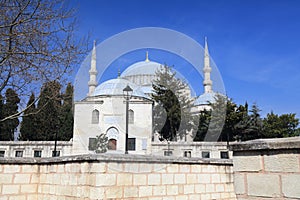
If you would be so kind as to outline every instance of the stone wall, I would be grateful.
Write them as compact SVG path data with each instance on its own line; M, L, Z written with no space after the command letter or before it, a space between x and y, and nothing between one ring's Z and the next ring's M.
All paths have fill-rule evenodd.
M22 152L22 156L20 157L34 157L34 152L36 151L40 151L41 155L41 157L52 157L52 153L54 150L55 146L55 142L53 141L0 141L0 153L1 151L0 157L16 157L16 152L18 151ZM59 155L62 156L68 156L72 154L72 141L57 141L57 146L56 151L59 151Z
M235 144L231 146L231 150L233 150L234 180L235 191L238 199L244 200L249 199L253 200L258 199L272 198L277 199L300 199L300 137L293 137L295 138L279 139L271 139L257 140Z
M177 200L182 199L187 200L210 199L236 200L233 187L232 166L232 160L210 159L202 159L167 157L139 156L135 155L112 155L105 154L101 155L89 155L49 158L0 158L0 200L33 200L38 199L42 200L81 199L91 200L110 199L139 199L143 200L166 199Z

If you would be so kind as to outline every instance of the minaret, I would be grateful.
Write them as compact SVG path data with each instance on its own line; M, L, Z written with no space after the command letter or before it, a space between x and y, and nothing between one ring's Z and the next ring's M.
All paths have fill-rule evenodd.
M146 57L145 62L149 62L150 61L149 58L148 51L146 51Z
M205 41L204 58L204 66L203 70L204 74L204 79L203 83L204 89L204 93L210 93L214 92L212 90L212 80L210 79L211 69L212 71L210 64L210 58L208 48L207 39L205 36Z
M97 85L96 77L98 73L96 67L96 41L94 41L92 53L91 64L90 71L89 69L90 79L88 83L89 89L89 91L88 96L92 96Z

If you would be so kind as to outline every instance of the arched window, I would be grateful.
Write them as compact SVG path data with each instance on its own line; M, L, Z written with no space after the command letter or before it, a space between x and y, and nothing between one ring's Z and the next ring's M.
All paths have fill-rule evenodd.
M94 111L93 109L92 116L92 124L98 124L99 122L99 111L95 109Z
M134 122L134 111L130 109L128 112L128 122L129 124L133 124Z

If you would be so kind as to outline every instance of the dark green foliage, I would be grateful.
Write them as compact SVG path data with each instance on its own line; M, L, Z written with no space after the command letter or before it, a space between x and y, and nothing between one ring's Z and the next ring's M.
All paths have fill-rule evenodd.
M212 112L215 110L221 110L222 105L226 105L226 109L225 122L220 135L217 139L219 141L231 141L236 140L241 141L257 139L262 138L271 138L286 137L299 136L300 132L300 128L297 128L299 124L299 119L296 118L295 114L285 114L278 116L272 112L268 114L266 118L262 119L260 115L260 110L256 104L253 104L251 109L252 110L248 111L248 104L238 106L230 100L227 100L226 104L223 104L225 100L223 96L217 95L216 102L211 104L212 110L206 111L208 110L201 111L199 115L199 124L197 132L194 138L194 141L217 141L210 138L215 139L213 134L217 133L216 129L221 126L222 112ZM213 118L215 120L212 122Z
M191 130L193 126L193 118L190 113L190 109L192 105L192 101L186 97L185 90L188 86L181 80L175 77L176 73L171 70L171 68L165 65L156 73L158 78L153 85L154 92L152 97L156 104L153 111L154 119L154 131L157 131L160 135L161 139L172 141L176 141L178 137L185 138L187 132Z
M106 134L103 133L98 136L96 136L95 144L93 144L96 148L95 152L98 153L103 153L107 152L108 144L108 139L106 135Z
M2 107L2 119L4 118L8 118L2 122L1 125L1 131L0 140L5 141L10 141L14 140L14 134L19 124L19 121L17 117L11 117L18 114L18 105L20 101L20 100L17 93L13 90L9 88L9 89L6 90L5 97L5 102Z
M39 111L37 115L37 122L38 120L37 128L37 132L32 138L32 140L53 141L54 141L56 137L59 132L60 124L60 120L59 118L61 106L61 96L60 91L61 87L60 83L59 83L55 81L52 81L48 82L42 87L39 102L38 100L37 108Z
M35 103L35 97L34 93L32 93L27 104L27 108L24 112L22 119L20 131L19 140L27 141L28 140L33 140L36 138L33 136L37 135L37 119L36 117L37 111Z
M211 110L208 110L204 109L204 110L200 112L199 116L199 120L198 129L195 136L194 137L194 141L204 141L206 135L208 130L211 117Z
M266 115L268 116L263 120L263 137L267 138L271 138L275 137L279 138L283 137L287 137L298 136L299 134L299 129L296 128L299 124L299 119L297 119L295 114L284 114L280 115L280 116L272 112Z
M73 136L73 108L72 110L73 104L73 87L70 82L68 84L65 91L66 92L62 95L62 99L63 101L60 113L60 129L59 134L58 136L59 140L70 140Z

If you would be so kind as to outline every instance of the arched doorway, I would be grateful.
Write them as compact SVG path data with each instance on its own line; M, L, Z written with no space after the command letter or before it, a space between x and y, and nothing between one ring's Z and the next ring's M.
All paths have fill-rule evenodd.
M116 150L117 144L117 140L113 139L109 139L108 142L108 150Z
M108 150L117 150L117 141L119 138L119 133L118 129L114 128L116 127L112 127L108 129L106 133L106 134L108 138Z

